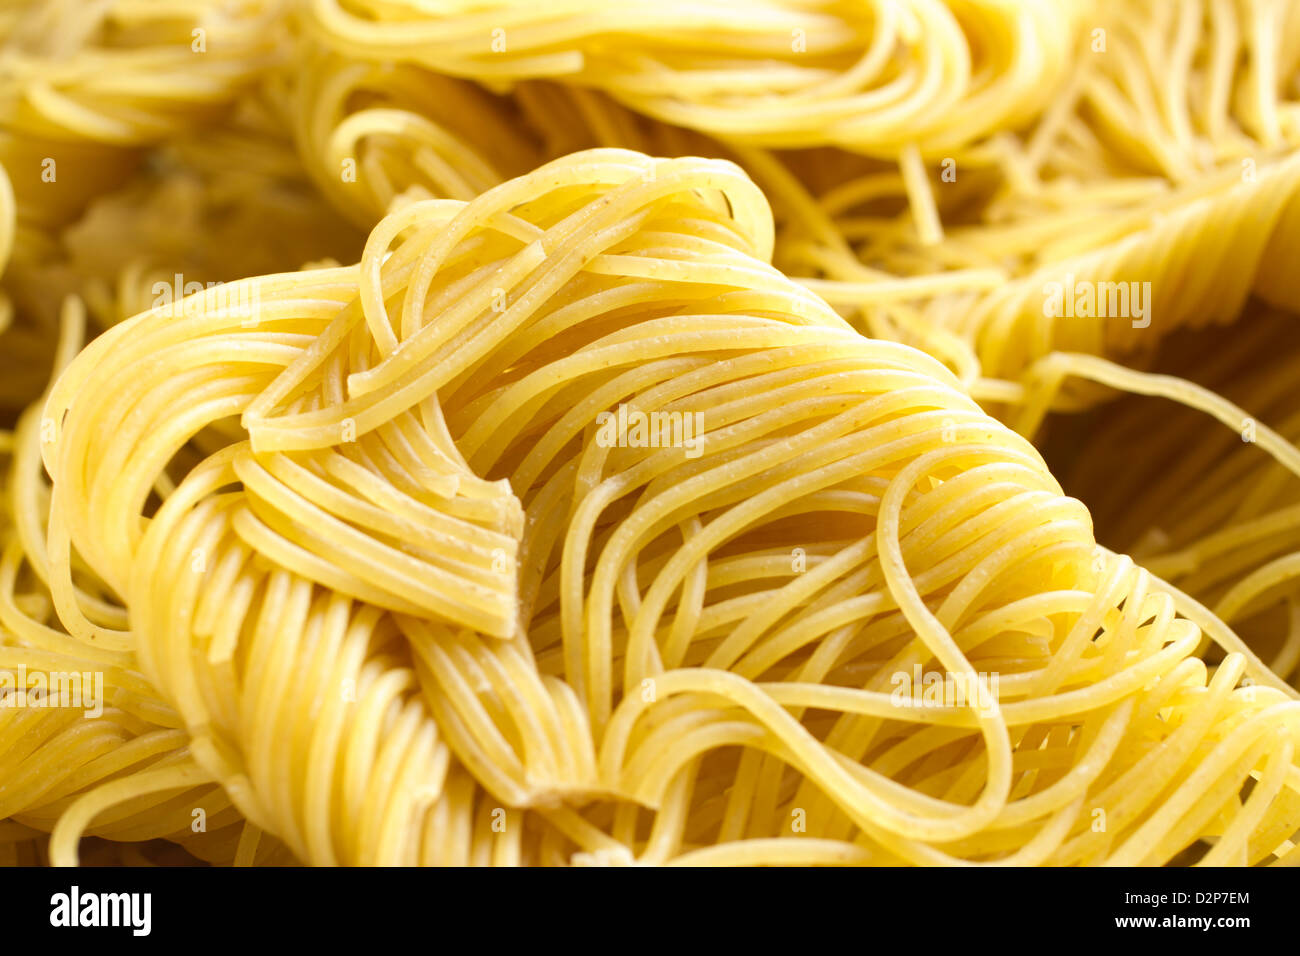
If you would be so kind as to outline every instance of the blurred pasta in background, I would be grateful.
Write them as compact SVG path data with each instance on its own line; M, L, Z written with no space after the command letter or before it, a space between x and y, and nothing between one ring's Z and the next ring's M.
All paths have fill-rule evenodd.
M1264 864L1300 862L1300 337L1300 5L1286 0L576 0L422 3L415 0L3 0L0 23L0 863L19 864Z

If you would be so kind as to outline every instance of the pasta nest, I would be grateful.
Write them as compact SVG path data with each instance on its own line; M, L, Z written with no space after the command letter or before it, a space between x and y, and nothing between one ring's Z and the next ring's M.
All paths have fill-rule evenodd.
M43 411L51 433L40 452L54 481L49 536L54 553L71 547L126 607L140 667L189 733L189 760L146 781L158 791L215 780L250 821L310 863L434 863L460 848L475 858L554 862L869 862L1164 863L1200 836L1213 840L1206 862L1257 862L1285 853L1300 820L1294 758L1300 703L1237 639L1192 601L1095 543L1087 509L1064 495L1030 443L982 412L943 363L905 345L863 338L818 297L772 269L773 219L761 191L732 163L603 149L574 154L465 201L432 199L402 204L373 229L359 265L244 279L135 316L93 341L57 379ZM64 624L83 643L120 639L93 615L65 609ZM1207 637L1229 652L1211 676L1195 651ZM453 822L502 813L502 831ZM965 691L926 699L934 678Z

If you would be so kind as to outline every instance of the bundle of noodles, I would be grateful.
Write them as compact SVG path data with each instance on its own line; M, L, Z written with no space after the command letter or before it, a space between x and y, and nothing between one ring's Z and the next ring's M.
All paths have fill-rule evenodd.
M892 160L909 147L934 158L954 154L997 130L1020 127L1046 106L1067 72L1065 64L1089 4L1075 0L1051 4L1018 5L994 0L912 0L847 4L833 0L768 0L747 4L742 16L724 1L638 0L615 5L589 0L540 5L519 0L443 4L435 11L426 4L388 0L311 0L309 28L339 52L358 59L416 63L503 90L523 79L554 79L569 85L602 90L640 114L735 141L777 147L833 145Z
M78 0L24 0L6 3L0 19L0 160L8 170L16 191L21 228L32 231L24 255L38 260L42 235L75 217L89 199L121 183L139 160L140 148L217 118L251 80L274 62L281 4L276 0L205 0L185 5L145 4L117 0L87 4Z
M244 861L272 862L284 854L277 842L240 844L245 822L219 787L188 758L188 737L178 717L140 673L126 627L126 612L90 570L66 559L66 537L46 527L51 495L41 470L40 444L53 434L39 403L27 410L0 456L0 675L0 859L8 864L45 862L47 834L61 826L121 844L166 838L201 860L232 862L241 849ZM85 314L73 299L64 311L59 363L66 363L80 346ZM90 858L147 863L144 852L92 853Z
M244 815L307 862L432 862L446 853L492 862L894 863L1254 863L1293 860L1300 819L1300 702L1215 617L1125 558L1096 547L1087 509L1063 495L1031 444L983 413L940 362L903 345L860 337L824 302L771 268L773 220L760 191L731 163L597 150L568 156L465 202L433 199L404 205L375 227L359 265L244 280L252 313L205 293L131 318L89 345L53 386L44 414L62 430L40 449L54 481L53 527L127 608L142 668L188 729L193 762L221 783ZM1212 669L1193 653L1206 636L1227 653Z

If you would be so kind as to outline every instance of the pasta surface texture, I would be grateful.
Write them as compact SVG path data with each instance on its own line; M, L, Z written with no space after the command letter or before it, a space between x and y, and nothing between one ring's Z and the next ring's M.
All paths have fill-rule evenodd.
M310 863L431 862L445 815L469 813L451 782L462 766L501 808L535 816L510 852L525 859L601 852L643 862L1166 862L1194 838L1217 836L1209 860L1255 863L1290 853L1297 701L1230 633L1209 632L1229 654L1211 677L1192 653L1203 637L1197 607L1094 543L1087 510L1061 493L1032 446L981 411L942 364L908 347L863 338L822 302L766 265L774 230L760 191L731 163L598 150L564 158L469 201L416 201L379 222L359 266L247 280L253 314L204 293L121 323L85 348L54 385L44 412L61 434L43 448L71 543L128 608L142 668L182 717L193 756L254 824ZM662 444L611 431L601 415L642 415L683 432ZM965 700L922 706L936 675L967 688ZM1267 779L1239 812L1237 792L1253 770ZM916 674L918 695L898 696L896 675ZM205 459L176 461L192 441L213 448ZM161 482L169 491L150 516L150 499Z
M279 865L1293 865L1300 862L1300 338L1300 4L1267 0L703 0L455 0L199 0L183 4L14 0L0 19L0 863Z

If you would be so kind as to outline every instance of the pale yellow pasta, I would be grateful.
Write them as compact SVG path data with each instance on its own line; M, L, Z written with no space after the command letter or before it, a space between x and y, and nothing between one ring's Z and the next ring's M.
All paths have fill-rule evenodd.
M44 411L60 434L41 448L55 484L53 508L76 551L125 603L143 670L182 718L196 766L140 778L145 791L208 774L254 826L311 863L439 862L454 831L480 862L945 863L1166 863L1203 839L1214 842L1213 861L1263 863L1284 857L1300 816L1293 752L1300 702L1233 634L1197 603L1095 544L1086 508L1063 495L1032 446L981 411L942 363L906 346L860 337L826 304L769 266L774 227L761 192L731 163L598 150L571 155L465 202L412 201L377 224L359 265L244 280L256 307L241 310L209 292L133 317L92 342L58 379ZM177 456L195 437L238 418L202 460ZM634 413L677 424L662 443L625 425ZM1264 787L1235 814L1216 814L1257 774ZM1193 654L1205 635L1227 654L1212 672ZM86 799L73 828L113 793Z
M1290 865L1300 859L1300 397L1293 376L1300 284L1300 6L1275 0L628 0L244 0L175 4L17 0L0 13L0 864L437 865Z

